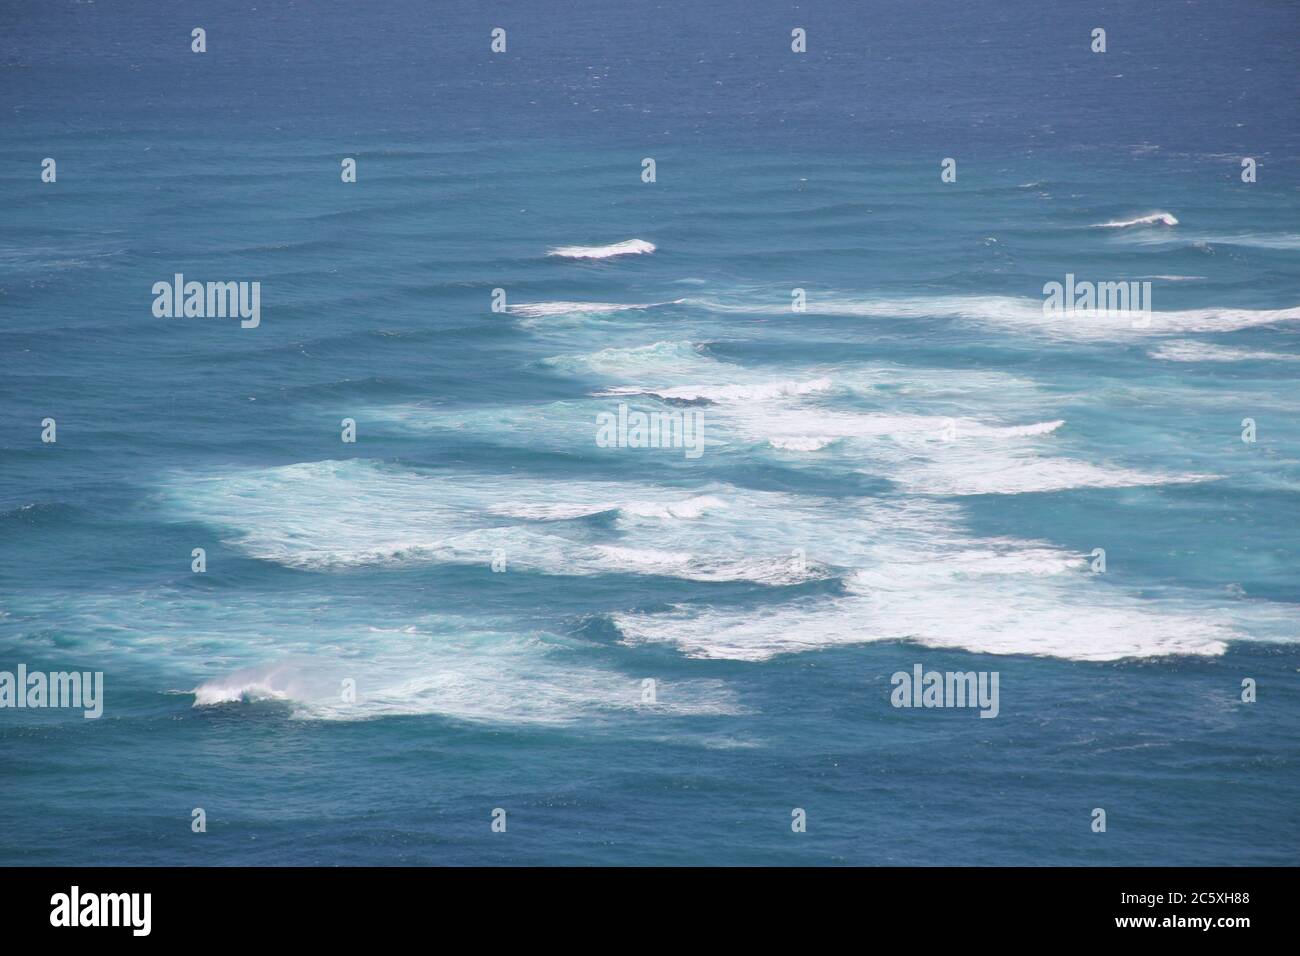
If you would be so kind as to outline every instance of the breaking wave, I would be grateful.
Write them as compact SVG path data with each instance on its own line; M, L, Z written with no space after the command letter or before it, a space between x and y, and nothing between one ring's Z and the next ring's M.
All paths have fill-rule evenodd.
M1126 220L1115 220L1103 223L1095 224L1092 228L1128 228L1136 226L1152 225L1175 226L1179 224L1179 220L1169 212L1158 211L1152 213Z
M626 255L649 254L656 251L656 247L653 243L640 239L631 239L611 244L592 246L566 246L553 248L546 254L557 257L583 259L603 259Z

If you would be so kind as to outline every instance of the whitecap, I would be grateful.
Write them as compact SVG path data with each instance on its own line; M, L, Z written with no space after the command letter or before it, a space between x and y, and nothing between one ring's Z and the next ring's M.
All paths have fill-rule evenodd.
M649 254L656 251L656 247L653 243L640 239L631 239L606 245L588 246L566 246L553 248L548 251L549 256L584 259L602 259L624 255L641 254Z
M1157 211L1127 220L1115 220L1094 225L1093 228L1127 228L1135 226L1152 225L1175 226L1179 224L1179 220L1170 213L1163 211Z

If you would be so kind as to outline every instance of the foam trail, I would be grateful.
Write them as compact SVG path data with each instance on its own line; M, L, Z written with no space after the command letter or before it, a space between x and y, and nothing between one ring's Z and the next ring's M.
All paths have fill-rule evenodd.
M1126 240L1140 244L1161 246L1178 245L1207 252L1217 246L1237 246L1278 251L1300 249L1300 233L1238 233L1234 234L1204 233L1190 234L1165 230L1134 230L1124 234Z
M152 676L160 693L192 696L193 707L259 720L267 711L247 704L270 703L297 719L356 721L388 716L425 715L487 723L560 725L581 722L584 728L617 726L634 734L663 732L655 718L743 713L734 692L716 679L660 675L659 701L650 712L641 704L641 669L628 674L603 655L588 655L572 637L537 629L536 616L495 613L489 603L462 614L427 610L398 590L363 591L377 600L358 600L358 590L343 582L341 592L286 588L270 600L229 601L224 595L167 586L82 591L76 595L30 592L21 596L21 616L57 623L61 641L94 659L115 659Z
M546 366L574 375L597 376L605 378L640 379L644 376L689 375L704 375L715 374L732 367L716 361L703 353L700 346L690 341L660 341L649 345L626 348L611 347L594 352L553 356L542 360Z
M1154 335L1172 333L1215 333L1300 320L1300 307L1276 309L1210 308L1148 312L1087 310L1044 314L1043 299L1025 297L957 295L891 298L851 298L841 297L809 299L808 313L833 316L917 319L951 318L1014 329L1025 329L1060 338L1083 339ZM692 299L694 305L722 313L786 315L789 307L771 302L745 302Z
M316 660L299 663L297 668L319 671L318 687L308 689L295 670L279 662L204 681L193 691L196 707L216 707L271 699L291 707L293 716L301 719L355 721L397 716L435 714L472 722L554 724L607 720L621 712L630 715L639 712L640 680L594 669L555 670L542 661L505 660L486 652L481 662L467 657L434 665L419 663L402 671L388 662L384 667L360 666ZM657 713L678 716L730 714L739 711L733 695L715 681L688 680L673 683L666 703L655 707ZM341 674L358 674L356 699L345 702L339 691ZM267 692L268 675L285 683L284 688ZM324 672L334 671L326 691Z
M709 511L729 507L728 502L718 495L696 495L679 501L631 501L621 504L613 502L601 502L589 504L544 503L506 503L489 507L492 513L531 520L568 520L607 513L616 513L638 517L691 519L699 517Z
M1101 466L1069 458L1043 458L1027 452L1012 453L982 448L973 450L955 448L949 453L937 453L931 461L912 465L900 471L895 479L911 493L953 496L1041 493L1090 488L1121 488L1200 483L1219 479L1217 475L1193 473L1151 473L1115 466Z
M1190 340L1172 340L1164 343L1150 350L1148 354L1153 358L1166 361L1187 362L1287 361L1300 361L1300 355L1266 351L1235 348L1209 343L1203 343Z
M855 469L875 477L886 477L912 493L930 495L1016 494L1100 487L1130 487L1210 480L1214 475L1149 473L1067 459L1044 458L1034 453L1034 443L1064 427L1064 420L1056 418L1020 424L895 411L846 410L808 401L843 388L845 378L860 398L878 395L895 408L901 398L912 403L940 400L968 404L972 393L1004 414L1020 413L1037 401L1030 383L1003 375L951 370L923 370L888 367L849 370L805 380L743 382L749 370L703 357L689 342L663 342L635 349L609 349L585 355L552 358L548 363L571 371L646 380L652 375L670 376L677 364L686 378L707 378L708 385L620 385L598 391L595 397L648 396L667 401L708 402L712 441L761 443L791 455L813 455L835 446L834 459L850 466L865 462L871 467ZM573 429L586 416L572 402L566 410Z
M464 633L421 619L416 625L400 628L368 628L366 657L342 656L331 651L254 665L204 680L191 691L196 709L272 701L287 705L296 718L350 721L431 713L472 722L558 724L599 721L639 712L640 680L620 673L574 662L558 641L539 635ZM734 695L716 681L692 679L676 682L656 711L674 716L729 714L738 710Z
M1072 458L1047 456L1049 437L1066 425L1060 418L1018 424L930 414L846 410L808 402L809 396L791 396L762 401L712 401L705 412L710 448L762 444L786 455L809 455L868 477L888 479L912 494L954 496L1055 492L1078 488L1123 488L1202 482L1220 479L1218 473L1146 471L1113 464L1094 464ZM543 417L530 410L505 408L474 416L447 417L427 410L412 410L420 418L387 416L402 426L416 430L490 427L499 435L537 447L583 449L575 439L599 411L609 411L600 400L551 404ZM997 410L1000 416L1023 410L1033 397ZM1003 404L1020 396L1011 393L989 399ZM595 511L609 510L602 494ZM538 421L546 423L548 431L539 430Z
M1050 548L1019 545L1012 550L997 548L941 553L924 546L909 552L896 544L880 550L880 563L849 578L844 596L805 600L754 611L684 607L656 614L619 613L611 617L628 644L666 641L690 657L761 662L779 655L878 641L912 641L926 646L956 648L975 653L1051 656L1087 662L1180 655L1218 656L1225 651L1227 641L1243 637L1227 615L1208 608L1190 610L1180 601L1143 601L1119 589L1103 586L1083 569L1083 559Z
M613 387L596 393L599 397L627 395L648 395L660 398L687 401L707 401L721 403L734 403L755 402L786 397L796 397L830 390L834 386L830 378L822 378L801 382L791 380L750 384L683 386L650 389L628 386Z
M529 303L519 303L508 307L508 312L526 318L544 318L553 316L613 313L628 311L641 311L674 304L679 304L684 300L678 299L659 302L643 303L618 303L575 301L548 301Z
M547 482L520 476L454 473L426 474L355 460L316 462L178 480L167 490L171 505L186 520L201 520L226 530L229 542L253 557L302 570L329 573L355 567L454 564L488 567L497 551L507 552L512 568L557 575L652 574L702 581L745 581L780 586L829 576L822 565L792 566L786 541L766 542L748 526L764 518L786 522L801 514L808 520L810 506L790 495L744 491L718 483L692 493L650 484L615 482ZM577 521L606 513L614 519L612 527ZM731 507L736 500L746 501L743 510Z

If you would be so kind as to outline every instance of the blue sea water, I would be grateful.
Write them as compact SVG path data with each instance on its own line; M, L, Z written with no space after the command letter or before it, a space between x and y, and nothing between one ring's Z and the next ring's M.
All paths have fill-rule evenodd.
M0 864L1295 864L1300 846L1300 461L1300 179L1295 4L1263 1L1178 3L547 3L496 11L468 2L464 3L8 3L0 12L0 669L103 671L105 713L0 709ZM179 273L192 280L261 282L261 323L154 317L152 286ZM923 669L999 673L1000 713L891 707L891 674ZM704 452L598 446L596 416L619 407L703 415ZM1079 280L1152 282L1150 325L1096 314L1043 316L1044 283ZM654 251L594 258L551 253L631 240ZM791 28L808 29L808 53L790 52ZM1242 157L1258 160L1258 182L1241 182ZM207 29L207 53L189 51L193 27ZM508 29L506 53L488 50L495 26ZM342 158L357 159L357 183L340 182ZM57 159L57 183L39 180L45 156ZM1108 30L1105 54L1088 49L1096 26Z

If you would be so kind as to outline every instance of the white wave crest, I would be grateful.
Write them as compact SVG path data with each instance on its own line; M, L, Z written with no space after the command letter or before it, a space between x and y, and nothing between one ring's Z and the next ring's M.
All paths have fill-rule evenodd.
M653 243L640 239L631 239L611 244L595 246L566 246L553 248L548 251L547 255L568 258L591 259L602 259L625 255L653 253L657 249Z
M203 682L191 691L195 698L195 706L211 706L223 703L268 700L278 700L305 699L320 693L320 688L310 688L311 682L303 679L299 671L290 665L278 664L271 666L239 670L228 675Z
M1179 220L1170 213L1163 211L1157 211L1127 220L1115 220L1104 223L1094 224L1093 228L1127 228L1135 226L1152 225L1175 226L1179 224Z

